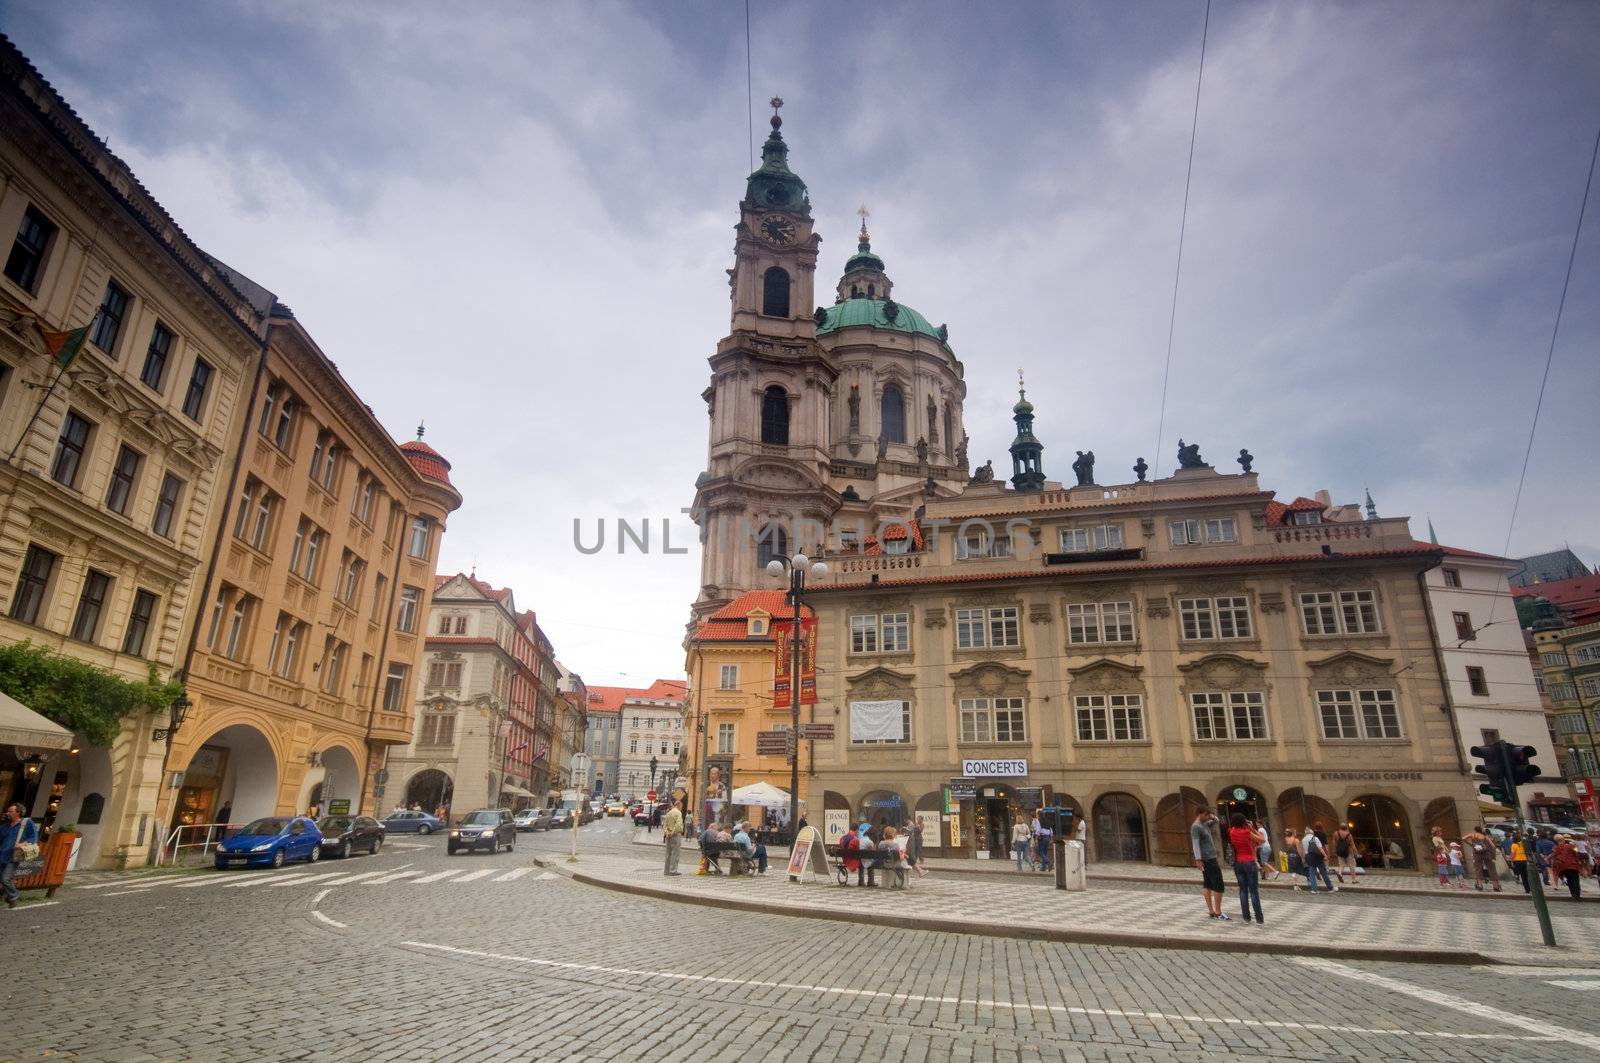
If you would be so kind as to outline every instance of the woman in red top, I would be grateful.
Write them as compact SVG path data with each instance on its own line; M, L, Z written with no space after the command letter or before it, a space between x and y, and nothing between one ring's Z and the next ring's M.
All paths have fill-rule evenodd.
M1550 870L1565 882L1573 899L1581 899L1581 879L1582 863L1580 855L1567 837L1563 837L1558 840L1557 845L1550 858Z
M1251 923L1251 910L1253 905L1255 924L1264 925L1260 896L1260 869L1256 858L1259 847L1265 839L1264 833L1252 829L1243 813L1234 813L1230 818L1228 840L1234 854L1234 870L1239 889L1242 918L1245 923Z

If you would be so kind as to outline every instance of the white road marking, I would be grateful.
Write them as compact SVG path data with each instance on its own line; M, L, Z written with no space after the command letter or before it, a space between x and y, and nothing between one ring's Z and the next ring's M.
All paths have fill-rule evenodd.
M1319 973L1336 975L1354 981L1361 982L1474 1016L1479 1019L1536 1031L1544 1035L1543 1039L1564 1041L1600 1052L1600 1035L1562 1027L1545 1020L1532 1018L1461 997L1321 959L1297 958L1291 962L1314 969Z
M332 888L326 888L321 890L313 900L313 905L319 904L324 899L332 892Z
M559 878L560 876L554 873L546 871L538 875L536 880L550 880Z
M392 873L386 874L381 877L371 879L364 883L367 885L376 885L388 883L422 874L422 870L405 870Z
M491 880L497 883L512 881L530 873L534 869L530 867L523 867L514 869Z
M476 880L495 873L496 868L490 868L475 870L467 873L454 880L451 884L459 884Z
M149 887L131 889L103 894L104 897L110 897L150 893Z
M419 850L433 848L431 846L424 844L397 842L389 842L388 846L393 849L402 850Z
M432 873L417 879L413 880L411 884L424 884L446 879L457 874L460 869L453 868L448 870Z
M405 940L401 944L427 950L563 970L733 986L801 991L861 998L882 998L926 1003L968 1005L992 1009L1154 1020L1294 1030L1305 1030L1461 1040L1554 1041L1568 1039L1558 1035L1525 1035L1498 1033L1461 1033L1450 1031L1424 1031L1387 1027L1371 1027L1250 1019L1233 1016L1213 1016L1154 1011L1024 1003L987 999L928 995L647 970L547 960ZM1321 961L1300 961L1321 965ZM1528 1026L1533 1019L1518 1024Z
M1557 979L1548 981L1547 984L1554 986L1581 991L1600 991L1600 980L1594 979Z
M324 923L333 927L340 929L346 929L347 925L332 919L319 911L313 911L311 914Z
M34 909L56 905L63 902L51 900L27 905L25 907L29 909Z
M384 870L352 874L341 878L337 878L327 881L324 885L331 886L345 885L383 875L390 874L399 869L392 868Z
M186 878L187 876L177 873L169 873L164 875L142 875L126 876L107 881L83 885L73 885L74 889L92 890L109 888L121 886L129 886L134 883L143 883L149 886L163 885L174 879Z
M1471 969L1476 972L1487 973L1509 976L1520 976L1545 978L1564 976L1593 976L1600 975L1600 968L1588 967L1547 967L1528 965L1490 965L1476 965Z
M311 883L337 877L342 872L327 872L311 875L299 875L290 880L282 881L272 884L277 887Z
M249 888L263 885L274 882L280 882L291 879L296 879L304 875L304 871L296 871L291 873L280 874L263 877L252 877L244 880L227 883L224 888Z

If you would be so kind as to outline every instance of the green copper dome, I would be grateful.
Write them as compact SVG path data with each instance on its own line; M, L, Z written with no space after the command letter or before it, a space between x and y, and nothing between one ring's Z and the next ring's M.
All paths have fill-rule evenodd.
M825 316L818 323L817 334L821 336L839 329L854 326L867 326L925 335L939 342L949 350L948 331L942 326L934 326L920 313L904 304L891 301L864 297L855 297L825 308ZM886 315L885 308L891 305L895 307L893 321Z

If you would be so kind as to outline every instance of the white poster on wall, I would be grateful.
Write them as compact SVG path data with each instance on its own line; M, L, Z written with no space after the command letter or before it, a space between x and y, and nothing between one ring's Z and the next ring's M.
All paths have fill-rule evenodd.
M904 740L903 714L905 702L901 700L886 701L851 701L850 706L850 741L855 742L899 742Z
M840 839L850 830L850 814L848 810L836 809L828 809L825 816L826 844L831 846L839 844Z
M921 829L921 836L924 847L941 847L943 840L941 830L941 814L936 810L920 810L915 812L915 818Z

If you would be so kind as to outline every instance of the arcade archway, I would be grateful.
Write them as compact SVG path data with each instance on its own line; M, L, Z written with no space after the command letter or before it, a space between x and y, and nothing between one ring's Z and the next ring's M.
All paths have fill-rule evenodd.
M184 778L173 815L173 826L192 827L217 823L246 823L255 818L276 815L280 782L277 760L267 736L250 724L235 724L221 729L210 736L196 749L183 769Z
M415 806L430 813L449 804L453 795L453 781L447 773L439 769L424 769L411 777L407 784L405 794L405 803L407 807Z

